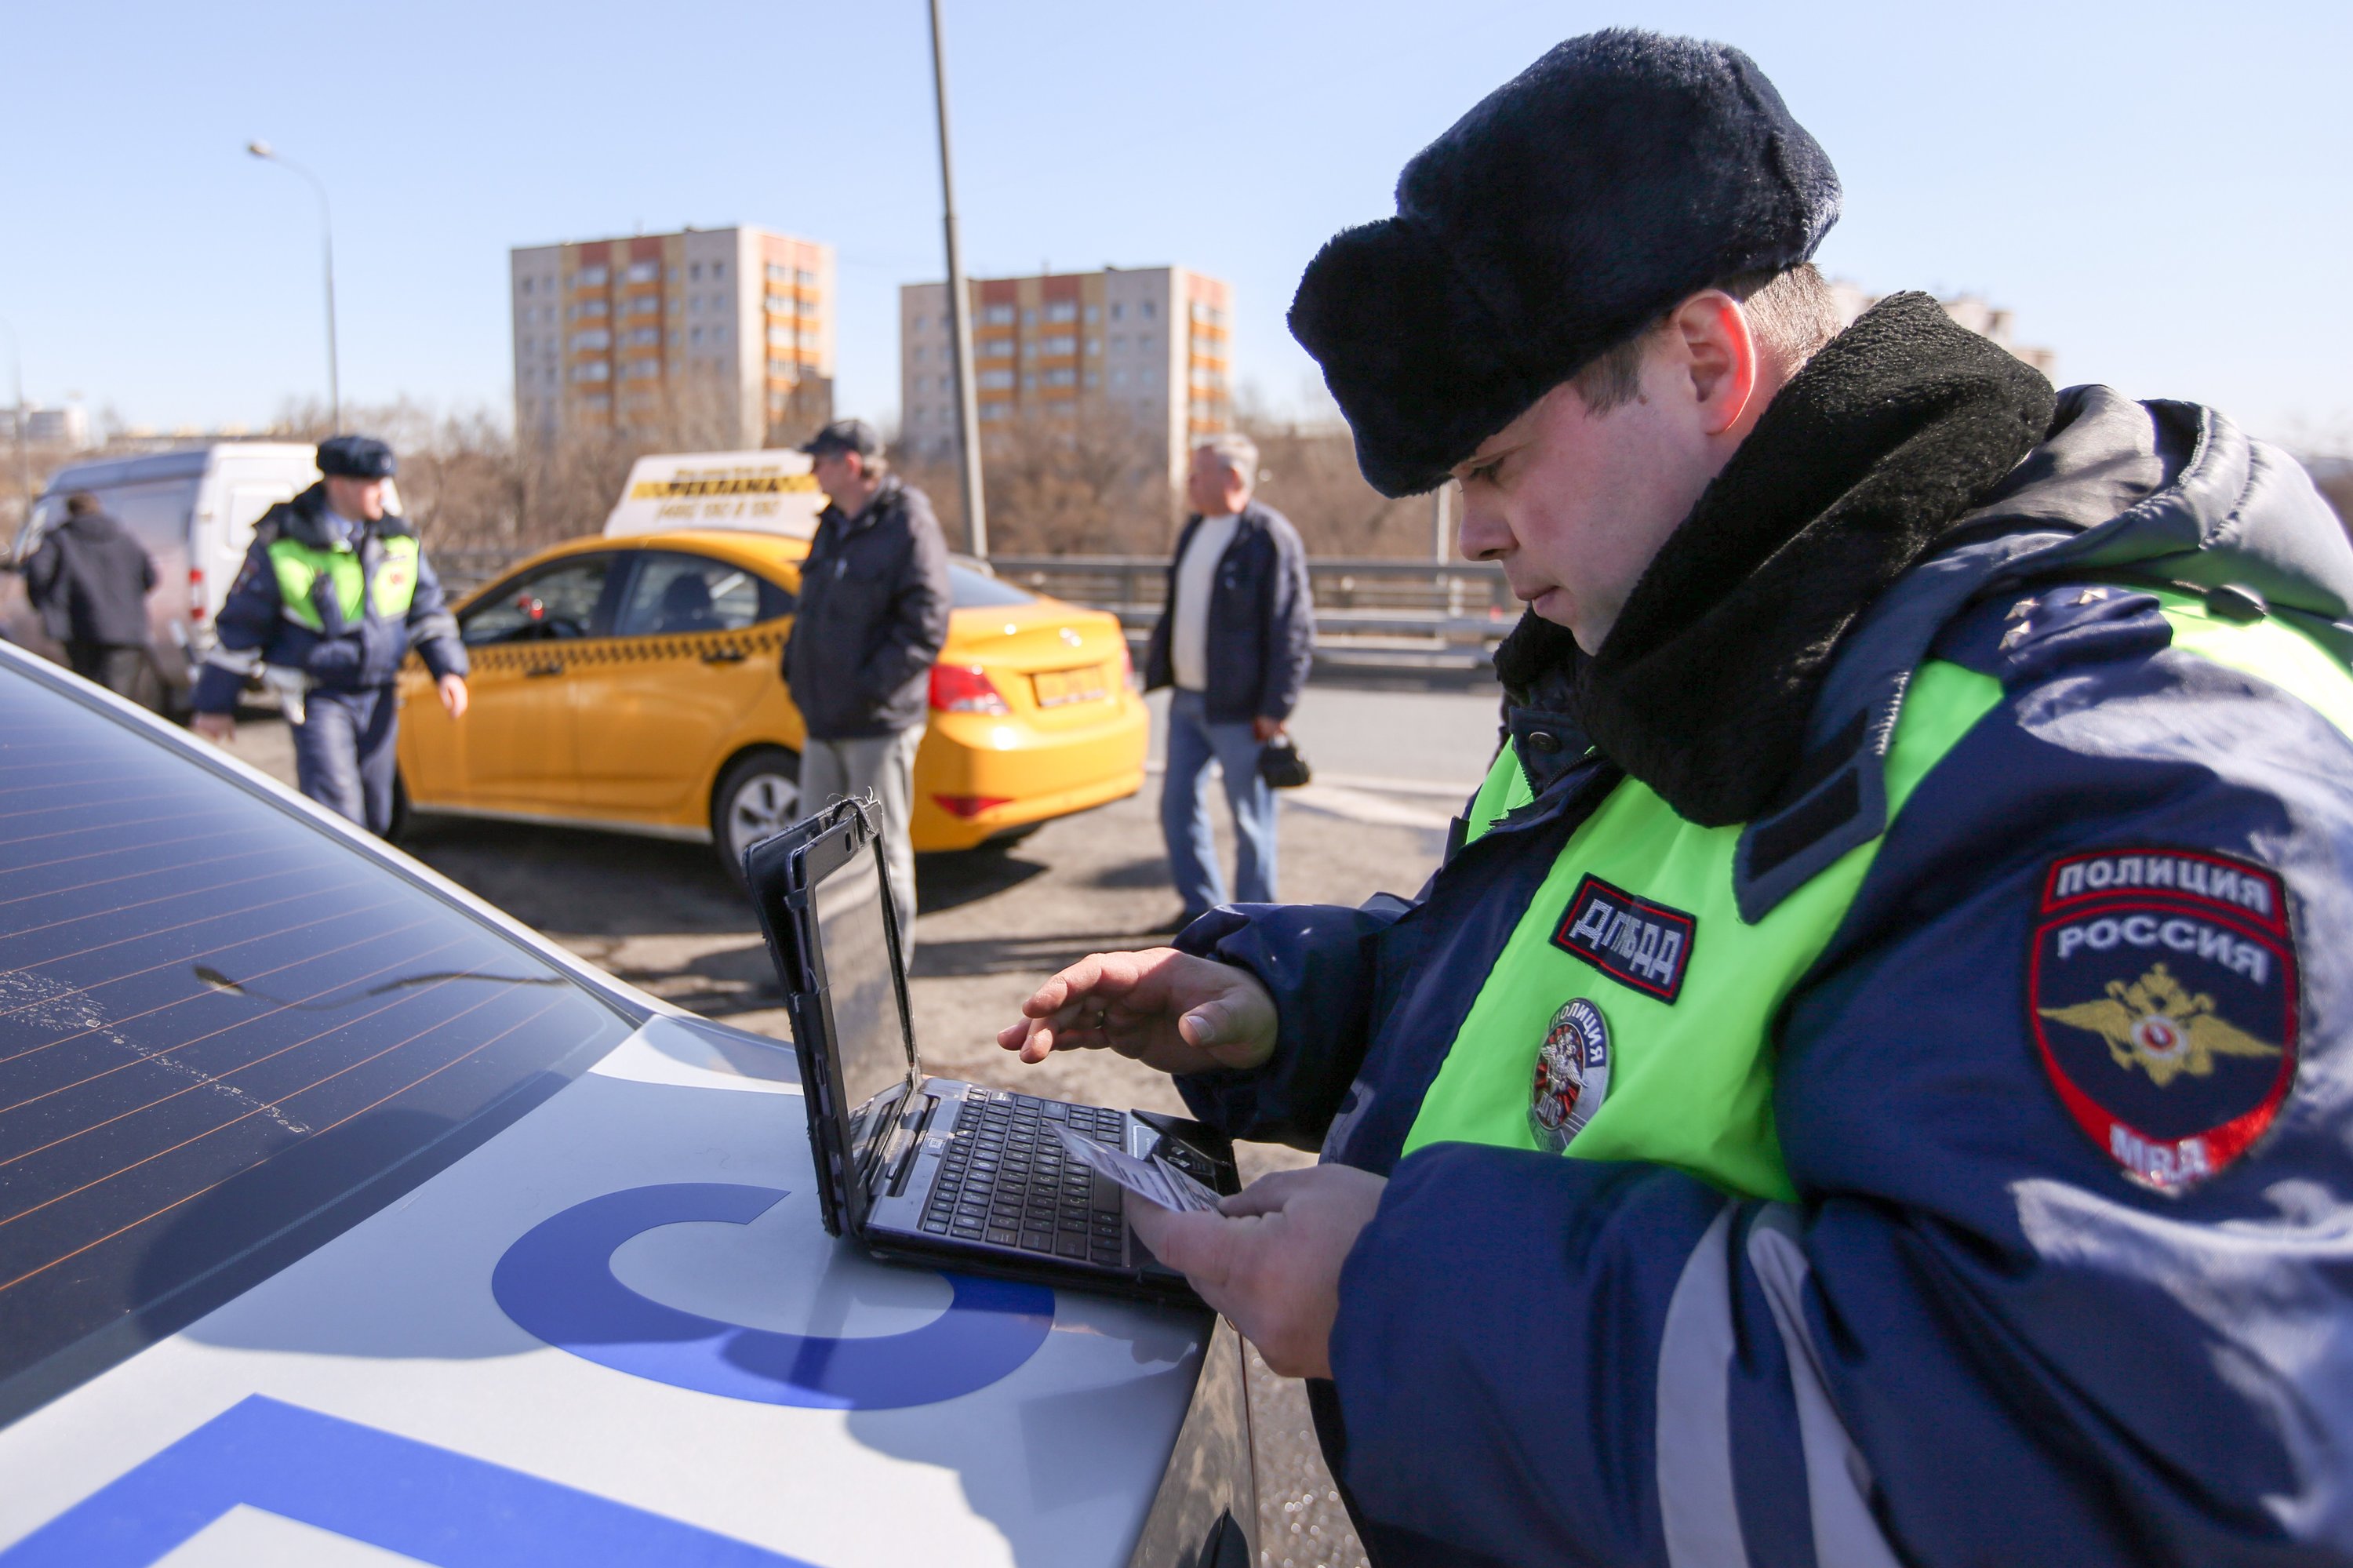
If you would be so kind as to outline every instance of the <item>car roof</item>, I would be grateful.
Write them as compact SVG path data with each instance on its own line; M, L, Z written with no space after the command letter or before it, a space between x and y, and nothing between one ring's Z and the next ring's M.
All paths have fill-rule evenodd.
M141 456L100 460L69 465L56 471L44 491L44 497L84 489L96 490L133 483L202 476L216 454L226 457L242 454L266 458L293 457L307 464L312 459L312 448L293 443L237 442L190 447Z
M683 529L614 536L588 535L554 545L515 563L509 570L543 560L604 550L621 551L667 548L697 550L734 559L768 564L796 564L807 555L808 542L795 537L747 530Z

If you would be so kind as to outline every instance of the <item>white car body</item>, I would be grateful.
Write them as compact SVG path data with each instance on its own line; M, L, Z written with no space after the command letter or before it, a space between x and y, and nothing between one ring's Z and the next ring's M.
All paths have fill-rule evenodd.
M1029 1285L967 1280L875 1262L822 1232L793 1054L776 1042L685 1014L604 974L256 771L19 651L0 648L0 712L27 681L73 701L277 808L291 834L322 834L531 953L559 979L619 1015L619 1044L430 1176L406 1185L398 1164L366 1190L368 1213L209 1310L137 1349L111 1330L44 1371L37 1398L0 1388L0 1568L383 1563L1069 1564L1247 1563L1254 1510L1239 1346L1206 1316ZM44 1194L0 1187L0 1309L13 1287L8 1225ZM37 857L0 835L0 898L40 874ZM6 1109L11 1036L6 948L0 947L0 1110ZM0 825L12 808L0 771Z
M294 443L229 441L137 457L101 460L69 465L54 473L5 558L18 565L29 558L45 530L63 517L66 496L86 490L145 548L155 565L158 584L148 600L153 652L170 706L183 707L195 665L211 644L213 618L242 563L257 521L271 505L291 498L318 479L313 446ZM21 577L0 574L0 633L25 646L60 658L24 596Z

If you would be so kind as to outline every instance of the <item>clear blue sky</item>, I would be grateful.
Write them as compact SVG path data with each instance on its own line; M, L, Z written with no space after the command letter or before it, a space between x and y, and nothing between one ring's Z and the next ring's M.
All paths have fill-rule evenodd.
M1721 37L1754 54L1841 170L1847 210L1820 260L1870 289L1976 290L2015 310L2021 337L2058 349L2060 377L2212 402L2258 431L2353 447L2353 317L2344 306L2353 221L2343 69L2353 54L2353 5L2262 5L1523 4L1466 0L1202 0L1158 7L1113 0L949 0L949 43L968 264L975 273L1181 261L1237 283L1239 376L1277 406L1306 407L1313 369L1282 326L1297 272L1331 231L1388 212L1398 167L1470 105L1565 35L1620 22ZM74 392L141 425L259 421L324 382L312 197L297 179L241 153L259 135L316 169L334 194L346 397L509 408L506 250L513 244L746 221L832 241L840 254L839 406L886 416L897 398L895 287L944 271L922 0L779 5L424 4L352 6L254 1L238 5L15 5L5 26L10 152L0 162L0 312L21 334L28 395L47 402Z

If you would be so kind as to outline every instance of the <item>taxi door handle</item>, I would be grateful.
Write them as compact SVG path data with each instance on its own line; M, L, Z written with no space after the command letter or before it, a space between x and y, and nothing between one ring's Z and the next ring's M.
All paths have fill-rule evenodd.
M539 678L560 675L565 672L565 666L562 662L557 661L527 668L523 673L526 679Z
M744 650L737 648L720 648L703 653L701 660L707 664L721 664L743 662L747 656Z

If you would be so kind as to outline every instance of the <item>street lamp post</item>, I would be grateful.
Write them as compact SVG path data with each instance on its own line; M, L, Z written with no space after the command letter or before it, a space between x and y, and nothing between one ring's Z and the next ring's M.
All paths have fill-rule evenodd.
M21 345L12 323L0 318L0 329L7 333L11 353L14 407L12 423L23 509L19 527L29 520L34 500L27 441L26 415L21 371ZM0 555L5 555L5 546L0 546Z
M952 173L948 101L940 0L929 0L943 191L950 336L955 357L957 437L961 450L960 476L969 554L983 558L988 554L982 461L978 440L976 396L966 284L963 270Z
M312 186L321 206L322 252L324 270L328 369L331 404L331 425L339 432L342 425L339 379L331 212L327 193L322 183L311 171L283 157L266 142L258 139L248 142L247 151L255 157L278 164L302 177Z

